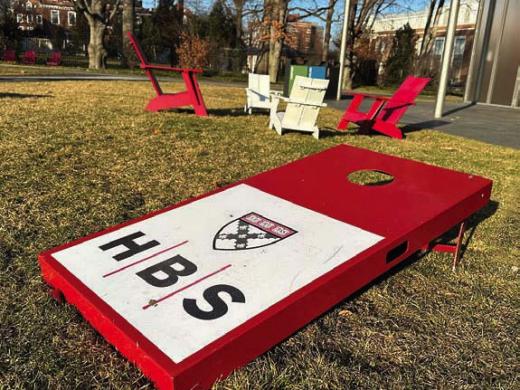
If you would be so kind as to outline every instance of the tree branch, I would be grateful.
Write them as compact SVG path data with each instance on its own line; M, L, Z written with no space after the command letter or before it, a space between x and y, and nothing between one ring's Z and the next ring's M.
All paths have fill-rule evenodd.
M116 0L114 7L109 14L108 18L107 19L107 24L111 22L119 10L121 4L121 0Z

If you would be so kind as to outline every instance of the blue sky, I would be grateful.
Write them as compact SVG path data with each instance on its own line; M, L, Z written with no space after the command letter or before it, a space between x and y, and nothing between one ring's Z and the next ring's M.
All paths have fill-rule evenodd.
M430 0L398 0L398 6L392 9L390 9L386 12L406 12L406 10L417 10L424 9L430 2ZM185 0L186 7L200 9L209 9L215 0ZM325 6L327 4L328 0L290 0L290 7L300 7L311 6L315 4L315 1L321 6ZM344 0L338 0L336 6L334 17L336 19L343 14L344 6ZM333 40L339 37L341 29L341 22L337 22L332 24L332 36ZM143 0L143 8L154 8L156 3L160 0ZM323 26L324 22L318 18L311 17L306 19L307 20ZM447 4L450 0L446 0Z

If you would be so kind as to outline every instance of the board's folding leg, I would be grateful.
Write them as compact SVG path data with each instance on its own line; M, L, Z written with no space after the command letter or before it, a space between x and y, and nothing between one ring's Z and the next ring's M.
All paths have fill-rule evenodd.
M49 291L49 293L51 296L57 303L62 304L64 300L64 297L62 292L58 289L54 287L51 287Z
M464 235L466 228L466 221L461 222L455 244L435 244L431 243L422 248L425 250L430 250L438 252L446 252L454 254L452 262L452 271L455 271L457 265L460 259L461 255L462 243Z

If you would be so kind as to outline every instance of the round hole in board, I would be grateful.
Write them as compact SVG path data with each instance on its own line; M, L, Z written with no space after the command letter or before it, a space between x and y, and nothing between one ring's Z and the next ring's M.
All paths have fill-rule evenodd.
M356 184L366 186L378 186L385 185L390 183L394 180L393 176L381 170L359 170L350 173L347 177L350 182Z

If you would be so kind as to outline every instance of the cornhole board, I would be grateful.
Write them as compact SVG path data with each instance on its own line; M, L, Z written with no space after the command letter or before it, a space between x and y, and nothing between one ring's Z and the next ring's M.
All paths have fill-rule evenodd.
M161 389L204 389L269 349L330 308L416 252L487 204L493 183L487 179L353 147L341 145L136 219L41 253L39 259L43 276L57 297L61 294L82 313L85 319ZM394 176L392 183L379 186L365 186L352 183L346 178L351 172L368 169L382 170Z

